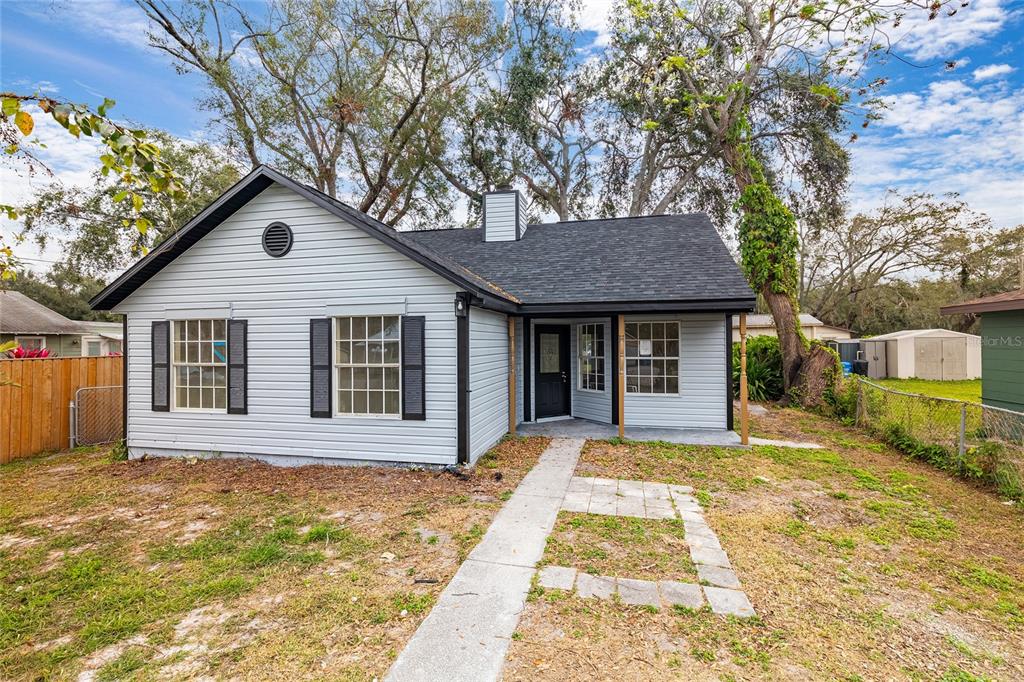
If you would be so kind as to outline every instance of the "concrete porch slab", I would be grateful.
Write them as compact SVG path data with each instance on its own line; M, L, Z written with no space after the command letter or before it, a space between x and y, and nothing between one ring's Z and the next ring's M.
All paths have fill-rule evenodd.
M737 433L723 429L681 429L638 427L627 427L625 431L626 440L645 441L661 441L679 444L730 447L742 447ZM602 440L616 438L618 434L618 426L578 418L536 423L524 423L517 426L517 435L536 435L554 437L595 439Z

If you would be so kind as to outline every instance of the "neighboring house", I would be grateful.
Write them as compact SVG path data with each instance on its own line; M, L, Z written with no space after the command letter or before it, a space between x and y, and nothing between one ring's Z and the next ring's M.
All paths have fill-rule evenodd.
M943 329L920 329L899 331L860 340L864 358L868 363L868 377L873 378L913 378L935 380L953 380L976 379L981 376L981 340L979 336Z
M975 314L981 319L981 356L982 402L987 405L1024 412L1024 285L1020 290L1002 293L940 308L941 314Z
M19 292L0 289L0 343L12 340L25 349L48 349L50 357L68 357L108 355L113 352L121 352L122 322L75 321L65 317Z
M725 435L732 427L730 347L731 314L752 310L756 299L708 218L701 214L527 225L519 193L511 190L485 194L483 229L399 232L324 194L261 165L104 290L91 304L127 316L127 441L130 454L253 456L284 465L341 460L446 464L474 461L518 423L573 416L611 424L617 420L616 397L623 394L625 426L713 429ZM619 321L625 328L626 386L620 386L615 366Z
M810 314L800 313L799 318L800 326L806 338L824 340L850 339L853 335L850 330L825 324L820 320ZM747 316L747 336L777 336L773 317L769 314L754 314ZM740 342L738 318L734 318L732 325L732 342Z
M81 356L81 335L84 329L79 322L71 320L39 303L19 292L0 289L0 343L12 340L25 349L48 349L50 356Z
M119 322L83 321L81 323L85 331L81 339L82 355L95 356L104 356L121 352L123 337L123 324Z

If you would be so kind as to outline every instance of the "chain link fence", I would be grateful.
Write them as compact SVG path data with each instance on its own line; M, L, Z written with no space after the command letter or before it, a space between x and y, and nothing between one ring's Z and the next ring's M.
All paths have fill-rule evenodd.
M114 442L123 436L123 386L100 386L77 389L70 411L70 447Z
M986 405L898 391L858 378L856 416L857 424L873 431L896 447L967 478L984 479L1010 498L1024 499L1024 414Z

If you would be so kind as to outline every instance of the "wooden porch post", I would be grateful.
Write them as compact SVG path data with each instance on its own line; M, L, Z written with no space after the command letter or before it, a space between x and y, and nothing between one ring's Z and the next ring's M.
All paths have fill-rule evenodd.
M509 367L508 380L508 432L514 436L516 432L516 359L515 336L515 318L508 316L508 346L509 350L508 363Z
M748 400L746 342L746 313L740 313L739 320L740 342L740 404L741 444L745 445L749 445L748 404Z
M619 438L624 438L624 399L626 387L625 365L624 350L625 352L624 329L624 315L618 315L617 335L617 371L619 375L617 402L618 426L618 434Z

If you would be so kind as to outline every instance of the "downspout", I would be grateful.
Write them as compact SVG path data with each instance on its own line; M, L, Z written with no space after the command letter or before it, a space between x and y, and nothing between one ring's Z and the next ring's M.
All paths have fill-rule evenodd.
M470 296L469 292L457 292L455 300L457 334L457 458L458 464L468 464L470 459L469 444L470 425L469 420L469 401L470 397L469 376L469 332Z

